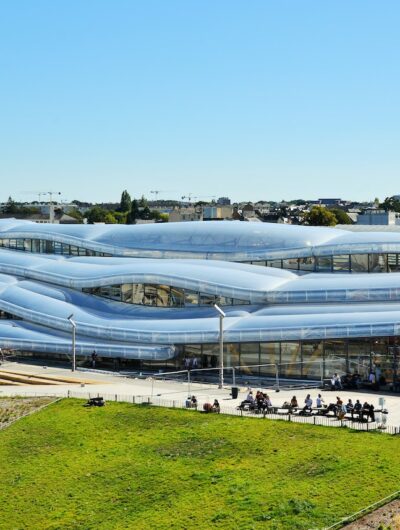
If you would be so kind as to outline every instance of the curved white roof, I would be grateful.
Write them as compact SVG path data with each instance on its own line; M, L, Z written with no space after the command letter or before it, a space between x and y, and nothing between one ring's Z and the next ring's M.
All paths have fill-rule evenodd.
M382 252L400 252L400 233L376 232L371 233L353 232L333 228L300 226L268 223L251 223L235 221L175 223L165 223L142 225L74 225L40 224L12 219L2 219L0 223L0 238L29 238L50 240L81 247L118 256L146 257L151 258L189 258L220 259L232 261L242 261L270 259L351 253Z

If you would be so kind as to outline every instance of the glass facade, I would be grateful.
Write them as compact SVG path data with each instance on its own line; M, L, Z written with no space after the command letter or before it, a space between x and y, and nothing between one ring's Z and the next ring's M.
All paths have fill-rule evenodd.
M369 254L344 254L329 256L324 256L301 258L279 259L264 261L251 261L247 263L255 265L265 265L270 267L281 268L288 270L310 272L321 272L328 273L332 272L351 273L369 273L400 272L400 254L394 253L371 253Z
M367 380L371 369L379 375L382 383L390 384L398 381L400 354L400 339L393 337L385 337L370 339L335 339L316 341L293 341L262 343L224 343L224 365L227 369L226 378L231 374L230 368L235 367L236 374L241 377L270 378L275 379L278 368L280 378L320 380L329 377L335 373L359 373L363 380ZM196 357L196 368L217 368L219 360L219 344L214 344L183 345L182 352L175 360L175 369L184 369L188 364L187 358ZM190 368L194 369L193 360Z
M110 257L113 255L106 253L98 252L72 245L47 240L31 239L12 239L2 238L0 241L0 248L7 248L13 250L17 250L34 253L57 254L79 256L93 256Z
M234 299L227 297L215 295L204 294L184 289L172 287L165 285L141 284L122 284L87 288L83 288L82 292L93 295L99 296L126 303L162 307L176 307L212 306L216 304L223 306L242 305L248 305L249 301Z

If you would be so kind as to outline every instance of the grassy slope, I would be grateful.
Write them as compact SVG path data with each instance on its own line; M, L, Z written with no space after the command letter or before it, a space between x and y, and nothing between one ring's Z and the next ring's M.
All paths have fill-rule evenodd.
M190 411L140 407L127 404L109 404L103 408L86 409L80 401L65 400L21 421L0 433L0 499L0 529L62 529L72 528L95 529L208 529L213 528L246 529L282 529L321 528L343 516L381 498L399 488L400 440L391 436L271 421L202 414Z

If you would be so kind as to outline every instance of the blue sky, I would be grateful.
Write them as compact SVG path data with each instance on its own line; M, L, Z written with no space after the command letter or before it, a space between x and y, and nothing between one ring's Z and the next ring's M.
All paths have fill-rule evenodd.
M400 193L400 66L400 5L399 1L339 0L332 2L305 0L158 0L52 0L3 0L0 4L0 199L36 200L35 191L60 190L65 200L117 200L125 187L133 196L148 195L151 189L165 190L158 198L178 198L189 193L198 196L228 195L235 200L272 200L334 196L363 200Z

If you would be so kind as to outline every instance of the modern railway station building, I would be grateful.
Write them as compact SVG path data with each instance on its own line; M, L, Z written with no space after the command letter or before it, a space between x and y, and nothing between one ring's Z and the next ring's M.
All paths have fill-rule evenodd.
M2 219L0 226L0 347L35 355L62 356L71 354L71 327L67 317L73 313L77 328L76 352L88 357L94 349L104 359L121 359L129 365L145 370L181 369L191 359L199 367L215 367L218 363L219 319L214 304L221 306L226 314L224 321L224 366L237 366L242 373L257 376L274 376L276 364L283 377L315 379L335 371L359 372L363 376L378 368L388 384L397 383L400 349L400 232L349 232L340 229L229 221L152 224L148 225L70 225L40 224L12 219Z

